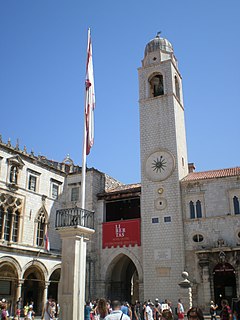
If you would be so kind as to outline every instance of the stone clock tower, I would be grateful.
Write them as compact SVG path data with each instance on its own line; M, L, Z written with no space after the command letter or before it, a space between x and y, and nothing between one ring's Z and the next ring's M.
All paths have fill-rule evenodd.
M182 87L182 79L178 69L178 64L173 52L171 43L158 35L146 45L142 66L139 70L139 92L140 126L141 166L141 215L144 285L144 299L153 299L157 297L162 300L166 298L171 299L175 306L179 295L179 288L178 284L181 280L181 274L184 269L184 253L183 222L181 202L180 180L188 174L188 168Z

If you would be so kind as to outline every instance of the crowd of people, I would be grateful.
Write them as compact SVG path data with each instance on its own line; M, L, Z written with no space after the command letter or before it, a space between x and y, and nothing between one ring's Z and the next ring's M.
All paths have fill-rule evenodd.
M136 320L158 320L162 319L169 320L174 320L174 314L171 305L172 305L171 301L166 299L163 303L159 302L158 298L155 299L154 303L150 300L140 303L140 301L130 304L126 301L120 302L116 300L112 302L103 298L95 301L87 301L85 305L85 320L102 320L109 316L109 315L115 315L115 308L117 307L122 314L127 316L127 319ZM184 309L180 299L179 298L177 310L178 318L183 320L184 316ZM109 320L112 320L111 316L110 316Z
M198 307L194 307L185 312L181 299L178 300L177 308L173 312L171 301L166 299L165 301L160 303L157 297L153 303L150 299L141 304L138 300L134 303L130 304L126 301L120 302L116 300L111 302L112 301L102 298L95 301L87 301L85 305L84 314L84 320L176 320L174 319L182 320L185 316L190 320L204 320L203 311ZM16 319L17 320L23 319L28 320L33 320L35 315L34 308L34 302L32 301L23 306L22 298L19 298L16 304L15 313L15 317L10 317L9 313L8 302L4 299L0 300L0 320ZM210 303L209 313L211 317L211 320L217 320L217 316L221 320L240 320L240 299L234 302L231 310L227 300L222 299L220 307L212 301ZM54 299L49 298L46 303L43 309L41 319L48 320L57 320L60 310L59 306Z
M18 320L22 319L27 320L34 320L35 316L34 306L34 302L33 301L27 302L24 306L23 303L22 298L19 298L16 303L16 306L12 312L12 315L9 314L9 305L7 300L3 298L0 302L0 320L6 320L11 319ZM46 303L42 311L41 319L48 320L57 320L60 311L60 307L59 304L57 304L55 300L51 298L49 298Z
M202 310L198 307L192 307L186 313L181 299L178 300L177 308L173 312L171 301L167 300L161 303L160 303L157 297L153 303L150 299L141 304L138 300L134 303L130 304L128 302L112 301L102 298L95 301L86 301L85 308L84 320L172 320L176 319L181 320L186 316L188 320L204 320L204 316ZM234 309L232 312L227 300L223 299L220 307L212 301L210 303L209 313L211 317L211 320L217 320L217 314L220 320L240 320L240 299L239 302L239 309L236 302L234 305Z

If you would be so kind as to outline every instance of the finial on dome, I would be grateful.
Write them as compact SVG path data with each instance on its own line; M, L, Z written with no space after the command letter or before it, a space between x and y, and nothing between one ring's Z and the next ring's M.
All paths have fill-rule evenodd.
M158 32L157 33L156 38L160 38L160 34L163 32L160 31Z

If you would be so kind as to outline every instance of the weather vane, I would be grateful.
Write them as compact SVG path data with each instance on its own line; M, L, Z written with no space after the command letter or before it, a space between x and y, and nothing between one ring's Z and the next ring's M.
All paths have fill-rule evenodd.
M157 36L155 36L159 38L161 33L162 33L160 30L158 33L157 31Z

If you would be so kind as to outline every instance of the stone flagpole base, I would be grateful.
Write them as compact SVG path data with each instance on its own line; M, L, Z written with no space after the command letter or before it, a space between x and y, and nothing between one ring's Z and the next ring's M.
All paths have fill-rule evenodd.
M71 226L57 229L62 239L62 263L61 276L59 288L59 302L61 311L59 320L69 320L84 319L85 286L86 270L86 243L89 239L89 238L95 231L92 229L80 226Z

